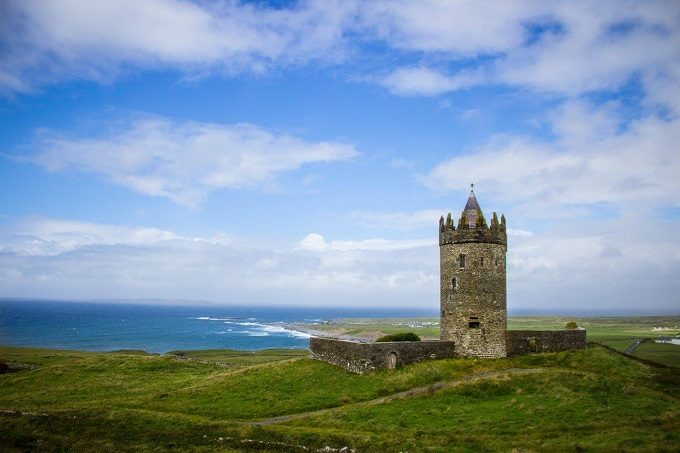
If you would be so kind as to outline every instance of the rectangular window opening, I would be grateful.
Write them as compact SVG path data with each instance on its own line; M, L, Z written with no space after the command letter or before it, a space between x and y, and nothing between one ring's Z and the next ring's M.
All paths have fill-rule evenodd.
M480 322L478 321L470 321L469 324L469 328L474 329L479 329L480 327Z
M459 259L459 264L461 269L464 269L466 264L466 255L464 254L460 254Z

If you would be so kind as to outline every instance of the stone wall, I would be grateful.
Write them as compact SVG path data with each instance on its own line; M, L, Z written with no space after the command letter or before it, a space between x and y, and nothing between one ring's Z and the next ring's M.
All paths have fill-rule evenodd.
M325 361L344 368L351 372L362 373L380 369L385 369L417 362L426 359L432 359L451 358L455 356L454 343L449 341L390 342L365 343L325 338L311 337L310 341L311 357L316 359Z
M564 330L545 331L523 330L517 330L507 331L507 356L513 356L527 354L534 352L554 352L581 349L586 349L586 329L566 329Z

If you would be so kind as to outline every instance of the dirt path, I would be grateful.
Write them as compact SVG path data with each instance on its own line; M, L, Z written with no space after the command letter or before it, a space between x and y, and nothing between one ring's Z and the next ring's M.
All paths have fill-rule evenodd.
M648 340L646 339L640 339L636 340L626 348L623 352L627 354L632 354L639 345L644 342Z
M502 370L483 372L469 375L456 380L440 381L427 386L419 387L370 400L318 410L306 412L284 415L248 422L242 422L242 424L250 426L264 426L322 414L341 408L368 406L388 403L397 400L435 392L456 387L464 384L483 380L499 378L509 378L513 376L535 374L545 372L570 372L565 370L561 370L541 368L532 368L528 369L518 368L511 368Z

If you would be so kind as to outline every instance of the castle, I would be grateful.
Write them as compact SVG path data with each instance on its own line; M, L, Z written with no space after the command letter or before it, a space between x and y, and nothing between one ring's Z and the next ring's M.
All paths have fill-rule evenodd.
M358 373L384 368L390 368L427 359L467 357L499 358L535 352L552 352L586 348L586 332L582 329L572 329L541 331L507 329L506 272L507 235L505 217L501 214L500 221L494 212L489 226L484 216L472 189L456 227L450 214L439 219L440 276L440 341L371 343L314 337L310 338L311 357L337 365Z

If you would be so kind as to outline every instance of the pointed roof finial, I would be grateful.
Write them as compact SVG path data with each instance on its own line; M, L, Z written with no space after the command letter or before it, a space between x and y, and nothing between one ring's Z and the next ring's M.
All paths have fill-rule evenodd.
M474 183L472 183L470 184L471 190L472 192L474 189Z

